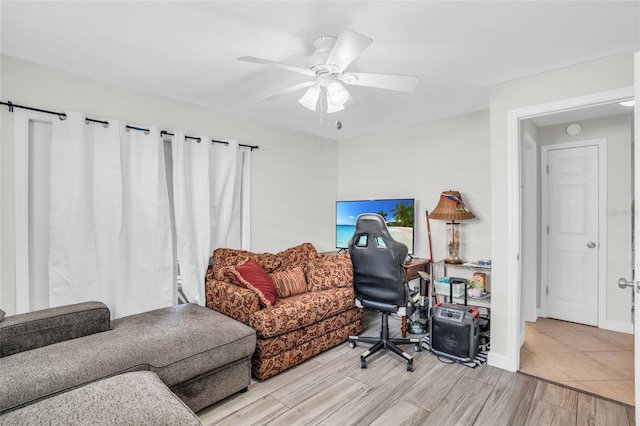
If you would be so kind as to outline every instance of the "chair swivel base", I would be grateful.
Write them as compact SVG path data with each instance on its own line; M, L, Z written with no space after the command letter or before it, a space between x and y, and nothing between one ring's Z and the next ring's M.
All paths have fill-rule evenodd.
M380 337L372 337L350 336L348 340L350 349L355 348L356 342L371 343L375 344L371 348L363 353L360 358L360 365L362 369L367 368L367 358L382 349L388 349L400 356L407 361L406 371L413 371L413 357L398 347L397 345L410 344L414 344L414 350L417 352L421 351L420 340L408 338L404 339L393 339L389 338L388 317L389 313L382 313L382 321Z

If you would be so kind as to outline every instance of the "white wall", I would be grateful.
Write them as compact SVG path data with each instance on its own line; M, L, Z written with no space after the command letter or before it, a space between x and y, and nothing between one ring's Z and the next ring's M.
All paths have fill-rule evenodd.
M476 215L475 219L462 222L463 235L462 250L463 259L474 260L491 258L490 142L489 137L489 111L481 111L455 117L398 129L369 136L342 141L338 145L339 184L338 195L341 200L385 198L416 198L416 209L415 250L418 257L429 257L425 211L432 211L437 204L442 190L458 190L471 211ZM435 260L445 258L445 225L443 221L431 220L432 241Z
M509 222L508 210L509 190L509 171L508 118L509 111L576 97L633 86L633 53L628 52L496 85L490 88L491 160L492 248L493 265L492 278L492 344L489 362L493 365L507 369L515 369L517 365L517 342L508 342L515 334L510 332L510 324L518 324L517 311L508 305L511 294L517 294L518 283L509 282L510 234L506 226Z
M621 290L617 284L618 278L623 277L627 278L632 276L631 226L632 171L632 112L623 115L582 121L577 122L582 126L582 131L577 135L571 136L566 133L567 124L540 127L538 132L540 145L550 145L603 138L607 139L607 246L606 266L607 270L606 283L606 320L615 323L627 323L631 329L631 289ZM607 324L598 324L603 328Z
M93 118L117 118L141 125L155 125L165 130L184 130L189 134L207 134L216 139L237 139L242 143L261 146L252 153L252 249L256 251L278 251L308 240L320 250L329 250L334 248L334 207L337 196L337 146L335 142L269 125L249 121L210 109L113 85L6 56L0 56L0 100L58 111L70 110L81 111ZM0 207L1 262L0 267L0 306L9 314L15 312L15 290L13 126L13 115L3 106L0 110L0 183L2 203Z

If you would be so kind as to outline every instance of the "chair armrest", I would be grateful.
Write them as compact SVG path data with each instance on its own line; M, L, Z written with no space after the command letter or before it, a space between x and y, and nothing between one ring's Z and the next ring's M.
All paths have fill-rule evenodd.
M225 282L211 279L206 281L205 286L207 307L215 310L243 323L248 324L250 315L255 312L261 309L258 297L253 291Z
M110 312L107 306L99 302L85 302L76 304L42 310L5 317L0 323L0 358L60 342L101 332L110 330Z

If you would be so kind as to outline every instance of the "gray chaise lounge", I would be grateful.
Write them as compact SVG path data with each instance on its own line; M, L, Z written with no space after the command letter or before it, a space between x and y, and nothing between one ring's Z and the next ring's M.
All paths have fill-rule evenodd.
M250 359L255 347L255 331L243 324L207 308L196 305L178 305L118 319L111 322L108 308L98 301L78 304L7 317L0 322L0 424L4 413L25 408L32 404L85 385L128 372L151 371L194 412L248 387L250 381Z

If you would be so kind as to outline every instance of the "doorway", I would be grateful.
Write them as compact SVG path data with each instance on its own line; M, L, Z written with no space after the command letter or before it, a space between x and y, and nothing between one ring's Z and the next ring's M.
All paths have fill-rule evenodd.
M617 110L617 103L609 108L598 107L572 111L570 116L558 114L525 120L521 123L529 136L522 141L538 145L540 156L538 176L527 178L527 152L536 150L523 150L523 195L540 191L538 200L530 201L523 200L523 212L537 211L528 218L523 214L523 236L528 222L538 224L540 237L538 242L523 240L523 274L528 264L537 265L538 279L533 297L526 297L532 290L524 286L533 284L523 275L522 299L522 347L520 351L520 371L590 392L618 390L622 402L633 403L633 377L628 365L633 364L631 301L632 293L630 289L624 291L617 288L617 279L621 276L631 276L632 267L631 214L633 168L633 109L620 110L621 114L607 112ZM593 274L600 275L603 284L600 289L590 290L590 297L598 301L596 311L562 317L567 307L554 308L548 299L554 296L553 291L547 296L545 277L555 272L545 267L547 257L552 257L554 261L561 260L562 256L543 249L547 243L546 225L554 222L543 219L545 208L542 186L548 184L544 162L549 152L559 151L572 157L571 149L586 145L598 146L604 152L609 171L604 177L603 193L610 204L600 209L603 220L598 237L580 242L582 253L568 255L572 259L588 257L591 241L605 261ZM568 215L564 220L576 219L567 224L575 238L577 227L585 217ZM566 131L572 124L580 124L583 133L572 135ZM571 297L585 288L578 287L569 289ZM571 281L575 276L557 277L562 281ZM581 186L575 182L569 182L572 191ZM586 280L577 276L573 286ZM546 317L560 318L570 321L557 321ZM587 204L603 206L593 200ZM602 396L616 398L615 393ZM563 261L561 266L566 266L571 262ZM575 201L576 195L569 194Z

